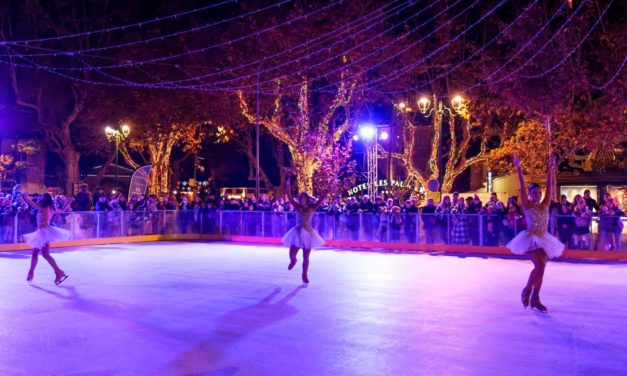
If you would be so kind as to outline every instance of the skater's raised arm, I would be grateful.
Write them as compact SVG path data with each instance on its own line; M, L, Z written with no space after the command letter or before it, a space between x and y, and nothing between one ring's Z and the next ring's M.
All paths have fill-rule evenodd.
M286 180L286 193L288 200L296 210L300 208L300 206L294 199L291 193L290 183L290 179L289 176Z
M322 203L325 198L326 197L327 197L331 189L331 188L329 185L326 190L314 204L313 206L313 210L316 210Z
M553 181L554 177L554 173L556 166L555 155L551 154L548 160L548 166L546 180L546 186L545 195L542 201L542 207L548 207L550 204L554 194L553 189L554 183Z
M31 200L28 193L24 193L23 192L22 197L26 203L30 205L32 207L38 210L41 210L42 208L39 204Z
M519 158L514 156L513 161L513 162L517 170L517 173L519 184L520 193L521 201L523 209L526 209L528 206L527 192L522 169Z

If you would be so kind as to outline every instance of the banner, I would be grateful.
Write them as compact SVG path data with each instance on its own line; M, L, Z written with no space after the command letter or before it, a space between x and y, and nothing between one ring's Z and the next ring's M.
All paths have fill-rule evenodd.
M140 195L145 194L148 186L150 172L152 165L147 165L141 167L134 172L132 176L129 188L128 197L129 201L133 195Z

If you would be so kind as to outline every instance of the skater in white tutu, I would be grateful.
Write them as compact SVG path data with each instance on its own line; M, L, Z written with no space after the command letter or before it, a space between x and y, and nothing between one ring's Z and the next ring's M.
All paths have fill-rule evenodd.
M291 194L289 177L286 184L286 191L288 199L295 209L297 216L297 224L288 231L282 238L283 243L290 248L289 253L290 262L287 270L290 270L294 267L297 262L297 254L299 249L303 248L303 263L302 282L309 283L308 277L309 259L311 250L324 244L324 240L312 226L312 219L316 210L320 205L325 195L321 196L321 198L314 202L312 198L305 192L301 192L298 197L298 202L294 200Z
M544 198L542 198L542 189L538 184L532 183L526 190L522 169L518 158L513 158L518 174L522 207L527 224L527 230L521 232L505 246L514 253L520 255L524 254L529 256L535 267L531 272L527 284L521 294L521 301L525 308L529 306L541 312L547 312L547 308L541 303L539 295L548 258L560 257L565 246L547 231L549 218L549 207L553 193L553 178L555 167L555 158L551 155L548 162L548 168L546 180L546 190Z
M37 204L28 197L28 193L23 195L24 200L33 207L37 209L37 231L23 235L24 241L33 248L30 268L27 277L27 281L33 281L34 273L38 261L38 257L40 250L45 260L50 264L55 273L55 278L54 282L58 285L68 278L64 271L60 269L53 257L50 254L50 244L55 241L65 241L70 239L70 232L66 230L50 225L53 214L57 212L64 212L73 201L69 199L65 206L62 210L55 209L51 195L46 192L41 198Z

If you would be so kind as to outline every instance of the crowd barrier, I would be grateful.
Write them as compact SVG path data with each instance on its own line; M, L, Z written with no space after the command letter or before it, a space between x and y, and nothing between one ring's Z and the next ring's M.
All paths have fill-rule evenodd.
M444 250L474 249L478 252L492 253L496 249L502 248L497 253L502 253L504 244L525 228L524 219L520 217L505 217L494 214L429 214L425 213L409 214L390 214L352 213L332 215L322 211L314 215L313 226L330 245L376 247L395 249ZM71 212L55 214L51 222L55 226L67 229L71 234L71 241L80 241L84 244L97 244L113 239L121 239L125 241L171 239L218 239L247 240L276 243L287 230L296 224L296 214L291 212L231 211L212 211L178 210L174 211L98 212ZM578 236L583 224L571 216L551 216L549 230L571 249L604 253L626 250L627 230L607 230L609 220L623 220L627 218L592 217L587 226L590 235ZM0 214L0 249L17 249L8 245L22 243L22 235L36 230L35 218L31 216L11 216Z

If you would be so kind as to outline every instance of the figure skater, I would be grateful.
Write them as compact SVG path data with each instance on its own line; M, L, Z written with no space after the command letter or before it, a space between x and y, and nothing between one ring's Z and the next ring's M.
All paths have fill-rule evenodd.
M44 193L38 203L33 202L26 193L22 196L27 203L38 210L37 215L37 231L23 235L24 241L33 248L30 268L27 277L27 281L31 282L34 277L34 273L38 260L38 255L40 251L45 260L50 264L55 273L55 284L59 285L69 277L64 271L60 269L53 257L50 254L50 244L54 241L65 241L70 239L70 231L50 225L51 217L57 212L64 212L73 201L69 199L62 210L55 209L50 193Z
M530 306L541 312L546 313L547 309L540 301L540 294L547 259L561 256L565 246L547 231L549 218L549 207L553 193L553 175L555 168L555 157L550 155L546 180L546 192L542 200L542 189L538 184L532 183L526 191L520 160L515 156L514 161L517 170L523 211L527 224L527 229L521 232L505 246L512 252L519 255L525 254L529 256L535 267L531 272L527 284L521 294L521 300L524 307Z
M298 202L295 201L291 194L289 178L286 184L286 190L288 199L296 211L297 217L297 224L288 231L282 238L283 244L289 247L289 254L290 262L288 268L289 271L297 264L297 254L299 249L303 248L303 263L302 282L309 283L307 274L309 266L309 257L312 249L322 246L325 242L318 232L312 228L312 219L316 210L322 202L326 194L321 196L317 201L313 202L313 199L305 192L301 192L298 197Z

